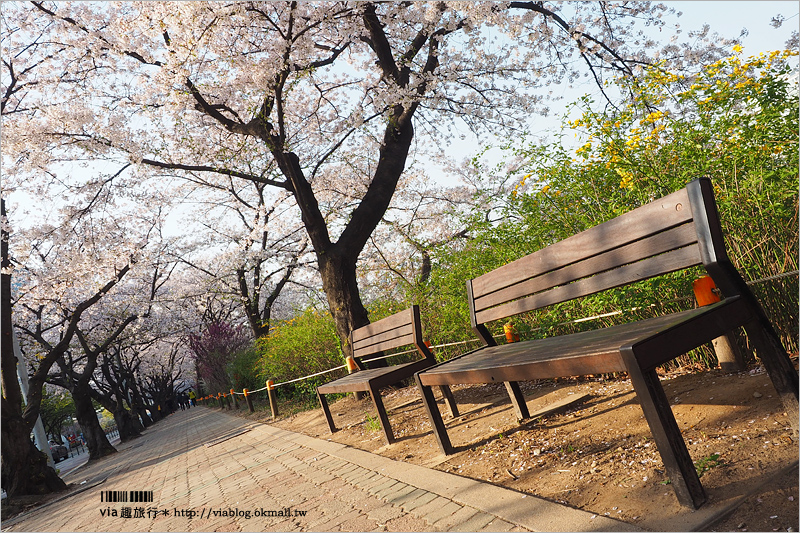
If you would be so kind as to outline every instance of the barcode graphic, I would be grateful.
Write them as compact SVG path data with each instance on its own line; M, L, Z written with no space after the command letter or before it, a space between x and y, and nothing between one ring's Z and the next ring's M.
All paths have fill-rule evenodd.
M124 491L106 490L101 492L101 502L114 503L128 503L153 502L153 491Z

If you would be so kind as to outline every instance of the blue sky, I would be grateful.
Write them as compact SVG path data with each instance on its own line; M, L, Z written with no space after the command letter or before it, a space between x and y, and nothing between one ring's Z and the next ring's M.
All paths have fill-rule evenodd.
M736 37L742 28L746 28L750 34L742 39L745 55L755 55L764 51L783 48L792 31L798 29L798 8L800 4L796 1L745 1L693 1L665 2L668 6L673 6L684 13L680 19L682 28L691 29L699 27L701 22L706 22L715 31L726 37ZM786 19L781 28L773 28L770 23L773 17L780 14Z

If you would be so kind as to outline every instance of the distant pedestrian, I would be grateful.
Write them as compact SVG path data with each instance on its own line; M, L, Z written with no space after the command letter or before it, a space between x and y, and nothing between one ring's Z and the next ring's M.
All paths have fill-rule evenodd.
M188 397L192 406L196 406L196 396L195 392L191 389L189 389L188 393Z

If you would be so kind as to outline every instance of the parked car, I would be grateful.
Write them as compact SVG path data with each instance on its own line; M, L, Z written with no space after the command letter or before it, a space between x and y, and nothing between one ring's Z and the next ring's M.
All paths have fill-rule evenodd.
M65 446L54 441L49 441L50 449L54 462L58 462L62 460L67 458L69 453L67 448Z

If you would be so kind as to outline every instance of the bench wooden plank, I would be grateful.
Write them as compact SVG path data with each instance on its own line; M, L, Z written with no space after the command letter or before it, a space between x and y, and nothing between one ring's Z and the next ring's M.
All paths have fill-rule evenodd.
M412 375L407 372L408 367L416 363L412 362L392 366L372 369L368 369L353 373L327 384L319 386L317 389L320 393L326 394L352 392L357 391L369 391L368 381L392 375L395 381L403 379Z
M374 335L365 339L353 342L354 357L361 357L382 351L409 345L414 343L414 327L409 323L408 325L395 329L379 335Z
M369 349L360 350L359 357L363 357L370 354L374 354L381 351L404 346L414 343L415 338L413 334L414 333L372 345Z
M542 274L530 272L527 280L485 295L475 295L475 310L479 311L525 296L537 293L548 288L569 283L614 268L697 243L696 233L692 225L684 224L677 227L636 242L606 252L581 261L572 265L568 268L562 268ZM695 263L700 264L699 251Z
M698 264L699 256L699 247L695 244L635 263L611 270L565 285L561 285L540 293L493 308L475 313L477 322L484 323L578 298L639 281L658 275L680 270Z
M384 342L396 340L397 344L390 347L400 347L411 343L406 340L401 338L406 337L414 333L413 325L409 323L379 334L374 335L358 340L354 340L353 346L354 350L361 352L368 350L372 349L369 353L374 353L381 350L373 349L372 346Z
M380 333L388 331L404 325L413 323L413 307L405 310L357 329L352 332L354 341L358 341Z
M683 189L628 213L575 235L539 251L517 260L473 280L473 289L476 295L485 295L526 278L529 272L546 272L572 264L612 248L617 248L687 222L692 219L687 191Z
M625 346L641 343L642 339L661 338L661 332L670 331L682 324L698 323L702 336L682 336L694 339L690 348L671 342L661 344L662 358L669 360L713 338L717 328L708 329L712 325L703 321L704 317L711 317L710 322L715 321L719 308L739 307L735 301L719 303L709 306L600 329L546 338L481 348L445 364L435 366L420 375L423 385L434 385L468 383L472 384L566 377L627 371L620 351Z

